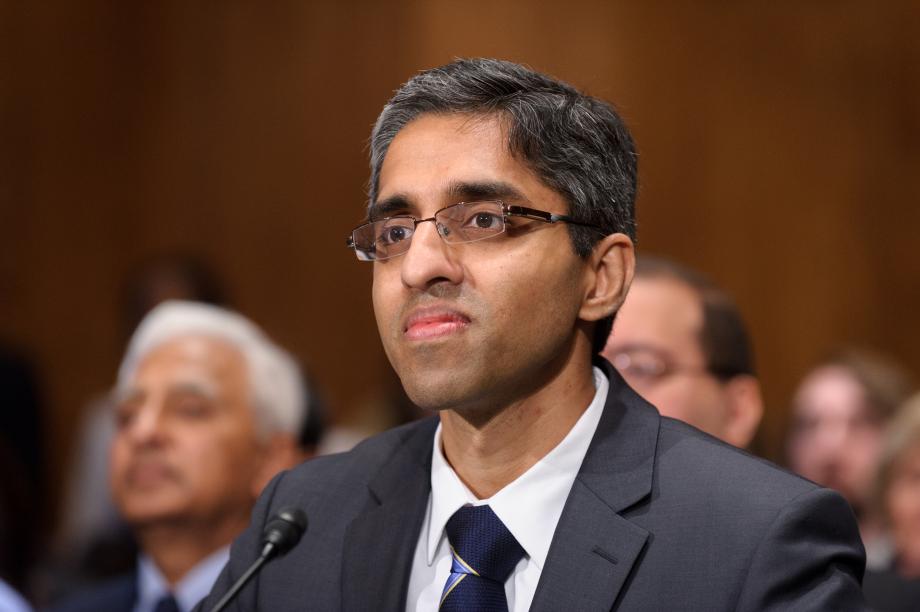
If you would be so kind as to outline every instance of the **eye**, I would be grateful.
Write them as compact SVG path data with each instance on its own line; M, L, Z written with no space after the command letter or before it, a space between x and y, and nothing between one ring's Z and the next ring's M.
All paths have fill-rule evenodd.
M181 416L189 418L203 418L209 414L209 407L205 402L198 400L183 400L177 407L177 411Z
M138 408L135 402L130 402L126 401L118 404L115 409L114 414L116 426L116 429L121 430L130 426L135 419Z
M379 222L379 230L375 242L383 246L393 245L410 238L414 230L414 226L411 221L404 219L390 219Z
M477 212L472 218L470 222L478 229L494 229L500 226L502 220L501 217L492 213L482 212Z
M461 213L456 217L461 223L459 229L476 232L483 230L495 232L499 231L503 228L504 220L501 207L497 204L492 202L476 202L463 205L459 205L456 212Z

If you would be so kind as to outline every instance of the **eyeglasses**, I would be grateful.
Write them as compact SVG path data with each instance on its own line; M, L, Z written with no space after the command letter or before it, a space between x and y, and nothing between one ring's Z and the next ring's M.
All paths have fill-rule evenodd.
M671 376L678 373L682 373L694 376L713 376L718 380L722 380L719 376L704 367L695 367L674 363L659 351L650 347L633 347L616 352L608 357L610 362L632 386L638 389L649 389Z
M358 226L346 240L346 246L354 250L358 260L371 261L383 260L404 254L408 250L417 227L421 223L433 221L441 238L448 244L475 242L497 236L507 231L507 217L522 217L547 223L564 222L593 228L602 231L597 226L575 220L571 217L525 207L509 205L497 200L463 202L438 210L433 217L421 219L406 215L401 215L380 219Z

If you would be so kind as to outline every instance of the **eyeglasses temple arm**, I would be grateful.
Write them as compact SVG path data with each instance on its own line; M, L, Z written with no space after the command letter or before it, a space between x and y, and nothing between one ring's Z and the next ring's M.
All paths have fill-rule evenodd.
M579 225L600 230L596 225L579 221L567 215L554 214L544 211L519 206L505 205L505 212L507 215L533 218L549 223L565 222L571 224Z

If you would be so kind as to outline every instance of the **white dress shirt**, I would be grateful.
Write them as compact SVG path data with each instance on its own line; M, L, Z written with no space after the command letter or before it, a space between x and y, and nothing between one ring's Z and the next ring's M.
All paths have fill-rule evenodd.
M16 591L9 585L0 578L0 611L5 612L32 612L32 608L26 600Z
M189 612L202 599L210 593L212 587L229 557L229 545L216 551L200 562L184 575L171 592L181 612ZM161 598L170 592L168 583L151 559L145 555L141 555L138 564L138 598L133 612L152 612Z
M465 486L444 457L442 450L440 424L435 432L431 474L431 491L425 516L414 554L407 596L407 611L412 612L429 612L437 610L451 567L451 557L445 525L454 512L465 505L489 505L526 552L504 585L510 612L526 612L531 605L556 527L565 503L601 417L609 385L607 378L598 368L594 368L595 396L579 419L562 441L527 471L488 499L480 500Z

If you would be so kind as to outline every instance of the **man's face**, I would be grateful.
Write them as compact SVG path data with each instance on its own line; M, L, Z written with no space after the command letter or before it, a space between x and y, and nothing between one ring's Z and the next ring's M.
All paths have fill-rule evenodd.
M617 316L612 333L602 355L618 366L629 384L664 415L680 419L723 439L729 420L728 401L722 383L708 371L700 339L703 325L703 312L701 300L692 288L675 279L636 277L624 303Z
M420 223L406 255L374 263L373 300L382 343L410 398L420 406L432 409L457 408L494 408L528 395L560 368L570 356L582 295L584 263L574 252L566 227L509 217L509 232L478 243L444 244L433 223ZM474 118L458 115L423 115L405 126L391 143L380 173L378 205L386 216L403 213L426 219L440 209L462 201L497 199L555 213L567 213L566 201L508 153L502 122L496 118Z
M794 421L789 447L789 458L792 469L807 478L841 492L855 508L863 508L871 485L882 436L881 427L872 417L862 386L847 369L837 366L826 366L813 371L800 385L793 402Z
M248 512L253 502L252 482L260 462L253 409L250 405L248 375L243 357L235 348L219 340L197 336L188 336L169 341L154 349L143 358L132 380L120 397L116 412L117 432L111 448L110 479L116 503L128 523L139 526L166 521L215 521L225 516Z
M899 558L910 563L913 568L920 566L920 447L915 442L892 466L891 479L885 494L885 505L888 511L888 519L894 542Z

